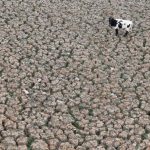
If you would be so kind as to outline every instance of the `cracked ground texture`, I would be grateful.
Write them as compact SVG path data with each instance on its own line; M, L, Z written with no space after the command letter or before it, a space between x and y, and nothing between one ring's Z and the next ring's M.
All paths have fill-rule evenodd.
M62 0L1 0L0 3L0 150L150 150L150 41L150 1L146 0L129 1L129 0ZM120 18L133 20L134 24L133 30L126 38L122 36L123 32L120 32L120 36L116 38L114 31L108 25L108 20L109 16Z

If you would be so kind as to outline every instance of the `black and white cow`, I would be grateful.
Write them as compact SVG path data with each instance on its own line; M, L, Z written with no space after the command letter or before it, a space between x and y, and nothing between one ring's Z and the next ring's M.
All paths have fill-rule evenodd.
M117 19L112 18L114 17L109 17L109 25L113 28L114 28L116 32L116 37L118 34L118 29L125 29L126 30L126 34L125 32L124 36L128 36L126 35L131 31L133 26L133 22L129 20Z

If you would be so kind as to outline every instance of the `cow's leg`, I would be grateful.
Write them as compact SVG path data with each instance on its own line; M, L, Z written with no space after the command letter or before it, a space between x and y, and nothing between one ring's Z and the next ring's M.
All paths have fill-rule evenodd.
M129 32L127 30L126 33L125 32L124 37L126 37L127 36Z
M115 29L115 35L118 36L118 29Z

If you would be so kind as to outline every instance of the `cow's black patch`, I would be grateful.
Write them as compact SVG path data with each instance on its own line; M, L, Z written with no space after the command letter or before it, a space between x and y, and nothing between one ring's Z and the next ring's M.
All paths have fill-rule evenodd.
M122 24L120 22L118 26L120 28L122 28Z
M115 18L110 17L109 20L109 22L110 26L115 27L117 24L117 20L113 19Z
M131 27L130 26L130 25L131 24L127 25L127 28Z

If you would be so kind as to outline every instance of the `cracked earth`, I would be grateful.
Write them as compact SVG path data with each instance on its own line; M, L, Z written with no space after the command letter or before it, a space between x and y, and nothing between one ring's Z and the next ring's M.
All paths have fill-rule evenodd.
M0 150L150 150L150 41L150 2L147 0L139 0L135 1L123 0L119 1L113 0L30 0L1 0L0 3ZM116 37L114 31L108 25L108 20L109 16L132 20L134 24L133 30L125 39L121 30L119 37Z

